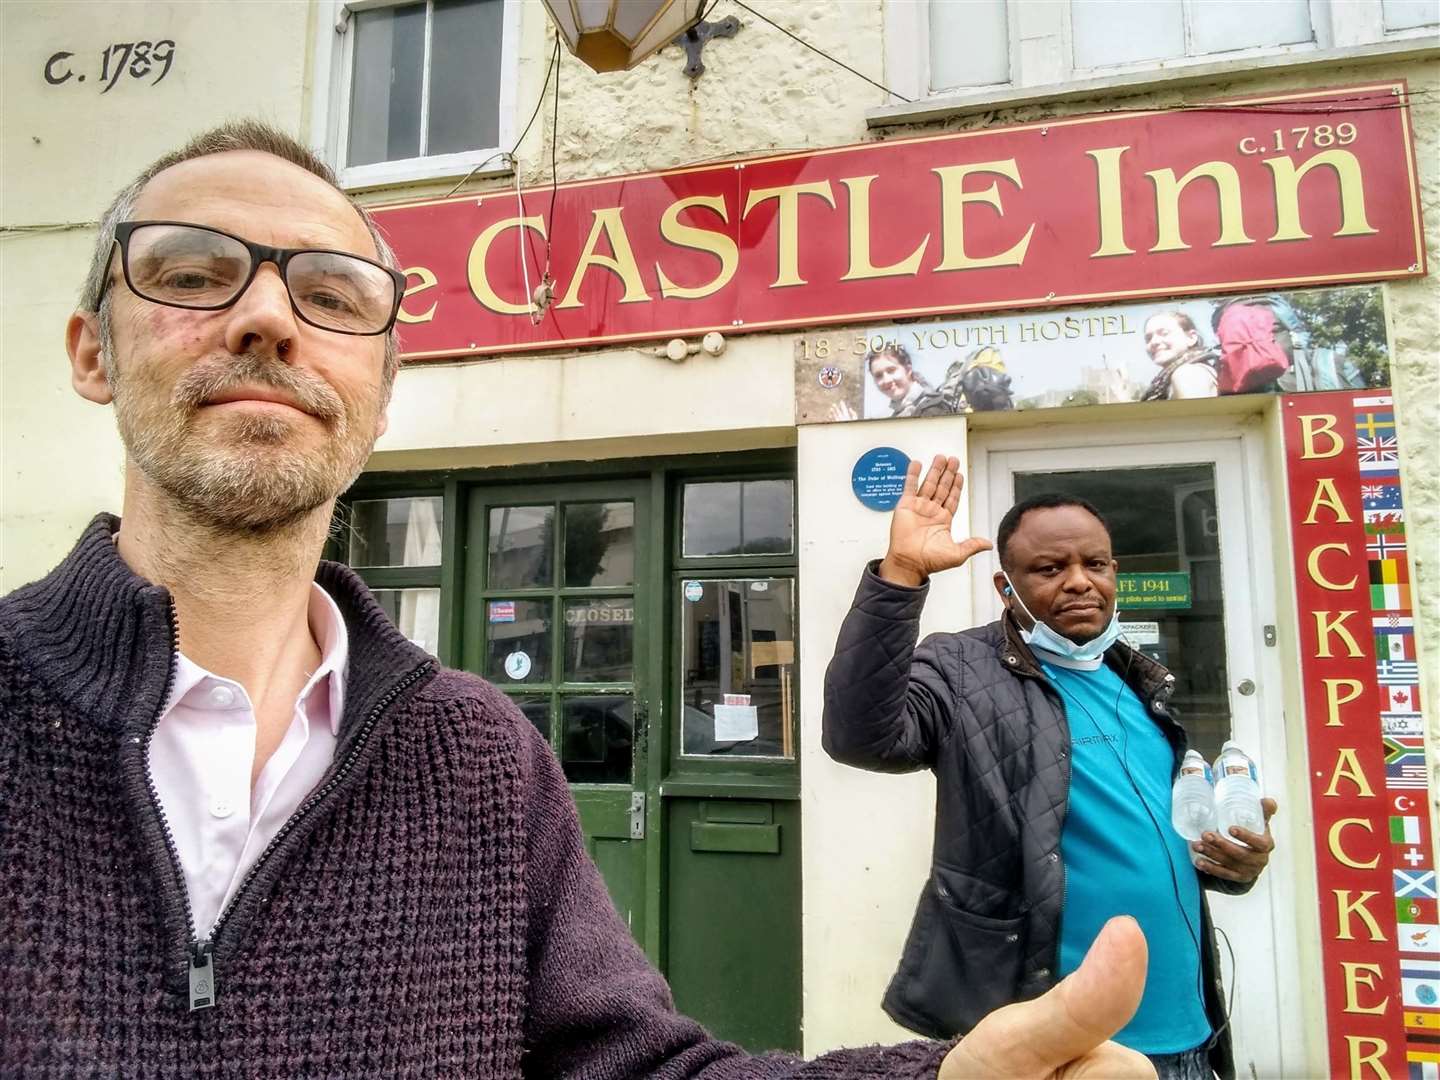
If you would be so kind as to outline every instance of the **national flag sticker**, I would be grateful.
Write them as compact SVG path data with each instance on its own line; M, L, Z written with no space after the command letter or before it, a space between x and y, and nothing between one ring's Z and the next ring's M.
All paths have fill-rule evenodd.
M1403 504L1400 486L1396 483L1384 482L1381 478L1375 481L1360 484L1363 510L1400 510Z
M1434 870L1416 871L1397 870L1393 870L1394 894L1397 899L1436 900L1436 874Z
M1382 686L1399 685L1411 686L1418 683L1418 661L1402 661L1380 660L1377 663L1377 675L1378 681Z
M1417 954L1421 956L1433 956L1440 955L1440 928L1432 924L1397 924L1397 943L1400 952Z
M1437 903L1435 899L1407 897L1402 899L1397 898L1395 902L1397 923L1427 925L1440 922L1440 912L1437 912Z
M1420 819L1416 816L1390 816L1389 821L1389 829L1391 842L1397 844L1419 844L1421 835L1420 828Z
M1413 959L1408 957L1401 959L1400 968L1403 1001L1406 1006L1417 1006L1432 1008L1440 1004L1440 960Z

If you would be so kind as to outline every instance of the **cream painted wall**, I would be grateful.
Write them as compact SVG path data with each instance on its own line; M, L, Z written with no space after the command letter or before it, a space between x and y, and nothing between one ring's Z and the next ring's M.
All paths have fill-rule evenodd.
M32 2L0 2L0 98L5 112L0 137L0 469L0 594L40 576L60 560L94 512L120 509L122 451L109 411L87 404L71 392L63 333L94 245L94 224L116 191L144 166L202 129L233 116L257 116L296 132L304 115L306 54L297 44L307 40L311 6L303 2L188 3ZM175 40L175 60L162 82L126 76L102 94L100 54L111 42ZM75 54L63 63L77 76L55 87L43 79L46 60L61 50Z
M916 1037L888 1020L878 1006L899 957L930 862L936 789L931 774L881 775L839 765L826 756L821 745L823 681L837 635L866 562L886 552L890 515L863 507L851 492L851 470L858 456L874 446L892 446L928 462L937 452L959 456L965 468L967 426L964 417L806 426L798 432L798 478L800 563L800 621L804 635L800 671L803 862L804 1051L808 1056L837 1046L896 1041ZM922 634L970 625L971 575L964 567L933 579L921 624ZM957 536L968 535L969 506L963 499L954 528Z
M480 363L416 365L400 374L390 409L390 428L377 446L372 469L425 467L440 455L446 463L475 465L790 444L794 431L794 342L790 335L753 335L730 340L720 357L701 352L678 364L640 348L586 354L499 358ZM666 450L637 447L637 440L669 439Z

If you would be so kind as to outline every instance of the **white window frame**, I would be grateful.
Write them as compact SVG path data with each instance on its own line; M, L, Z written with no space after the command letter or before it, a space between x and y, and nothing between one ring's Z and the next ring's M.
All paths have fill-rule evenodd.
M348 122L353 70L354 14L364 10L400 6L414 0L323 0L316 20L312 47L315 92L311 127L317 149L334 168L342 187L353 190L464 176L476 169L476 175L504 175L513 169L506 155L515 135L515 105L523 0L504 0L499 88L498 145L455 153L430 155L349 167L344 164L348 150ZM427 39L425 76L422 92L422 125L429 100L429 43Z
M1279 46L1266 46L1118 65L1076 67L1073 58L1070 2L1066 0L1007 0L1011 81L1003 83L931 89L930 84L929 0L884 0L886 80L891 89L916 103L951 97L980 101L988 94L1043 87L1063 88L1069 82L1100 82L1107 78L1153 72L1158 83L1164 76L1200 66L1231 65L1243 69L1257 58L1294 56L1298 61L1306 54L1435 36L1435 26L1385 32L1379 0L1309 0L1313 41ZM897 96L889 104L902 103Z

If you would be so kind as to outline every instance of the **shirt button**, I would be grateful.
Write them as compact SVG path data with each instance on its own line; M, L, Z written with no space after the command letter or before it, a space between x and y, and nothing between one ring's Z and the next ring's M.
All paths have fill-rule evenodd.
M1048 855L1048 860L1052 863L1058 862L1059 858L1058 853L1053 852Z
M217 798L211 801L210 808L210 812L214 817L222 819L230 816L234 811L234 806L227 800L223 798Z
M1036 975L1039 977L1048 977L1050 974L1050 969L1047 968L1037 969Z
M210 689L208 696L211 704L219 708L227 708L234 704L236 694L233 689L225 685L216 685Z

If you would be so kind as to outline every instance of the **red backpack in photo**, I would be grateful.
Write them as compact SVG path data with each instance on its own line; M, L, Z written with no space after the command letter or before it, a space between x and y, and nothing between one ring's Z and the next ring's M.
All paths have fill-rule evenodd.
M1221 353L1218 369L1218 391L1223 395L1242 393L1260 389L1272 383L1290 368L1291 360L1288 349L1278 339L1277 330L1281 329L1271 308L1265 303L1231 302L1218 315L1215 326Z

